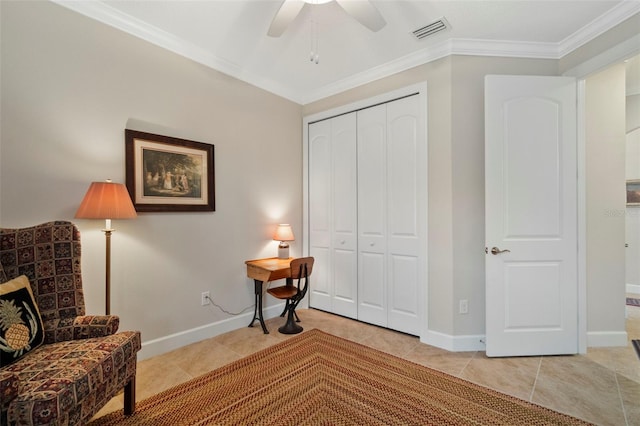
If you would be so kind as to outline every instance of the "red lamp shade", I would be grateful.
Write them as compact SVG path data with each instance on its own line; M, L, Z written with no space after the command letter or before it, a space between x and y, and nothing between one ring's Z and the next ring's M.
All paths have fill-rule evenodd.
M87 219L126 219L135 218L137 214L133 205L127 189L124 184L108 182L92 182L75 215L76 218Z

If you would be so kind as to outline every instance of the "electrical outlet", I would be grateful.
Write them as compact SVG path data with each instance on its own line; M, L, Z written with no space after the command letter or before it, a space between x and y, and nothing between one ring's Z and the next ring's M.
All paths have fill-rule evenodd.
M201 305L204 306L209 305L210 303L210 292L208 291L201 293Z
M459 302L459 313L462 314L468 314L468 300L466 299L461 299Z

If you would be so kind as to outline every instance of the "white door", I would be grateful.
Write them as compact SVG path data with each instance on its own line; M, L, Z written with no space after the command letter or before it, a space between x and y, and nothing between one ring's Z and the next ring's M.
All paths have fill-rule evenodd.
M358 319L367 322L416 335L420 333L419 302L426 278L424 273L426 261L426 168L426 146L419 104L419 96L411 96L406 98L358 111L358 252L359 256L358 295Z
M422 297L421 288L425 288L426 242L426 200L427 196L426 151L426 139L418 96L412 96L387 104L387 185L388 189L387 230L388 274L389 278L388 295L388 328L415 335L420 335L420 316L419 301Z
M387 137L386 128L387 124L386 105L375 106L358 112L358 253L359 258L358 271L358 320L385 327L387 326L387 285L388 279L387 256L387 166Z
M559 354L573 354L578 352L577 304L578 298L577 263L577 190L576 83L573 78L558 77L504 76L487 76L485 80L485 133L486 295L486 351L488 356L507 356Z
M309 196L310 255L316 258L310 294L310 306L353 318L357 317L357 228L356 157L356 113L351 113L309 125Z
M330 119L308 125L309 169L309 255L315 258L313 277L309 291L309 305L322 310L331 311L332 307L332 287L330 267L330 261L332 216L331 212L332 198L332 167L331 124Z

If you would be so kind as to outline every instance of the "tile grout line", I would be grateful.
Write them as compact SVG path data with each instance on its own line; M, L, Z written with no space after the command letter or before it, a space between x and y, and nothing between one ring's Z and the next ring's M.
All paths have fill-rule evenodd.
M539 362L534 381L529 397L529 402L533 402L533 398L538 380L544 356L541 356Z
M464 371L469 365L476 357L479 353L479 351L475 351L473 355L473 357L472 355L461 369L457 375L458 377L463 378L462 375Z
M629 421L626 410L624 402L622 395L622 393L618 379L618 375L614 367L613 371L614 377L615 380L621 407L626 426L629 426Z

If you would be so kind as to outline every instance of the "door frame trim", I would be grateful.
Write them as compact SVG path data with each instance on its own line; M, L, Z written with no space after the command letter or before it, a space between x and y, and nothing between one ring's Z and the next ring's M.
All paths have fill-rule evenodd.
M578 248L577 258L578 270L577 272L578 282L578 354L587 354L587 318L588 314L587 307L587 231L586 208L587 203L586 180L586 126L585 111L586 79L577 79L577 194L577 230Z
M586 190L586 121L585 112L586 90L586 81L587 77L634 56L640 54L640 34L626 40L612 47L584 62L564 72L561 76L572 76L576 78L577 82L577 152L578 168L577 172L578 224L578 351L582 354L587 353L588 339L587 319L588 315L587 302L587 251Z

